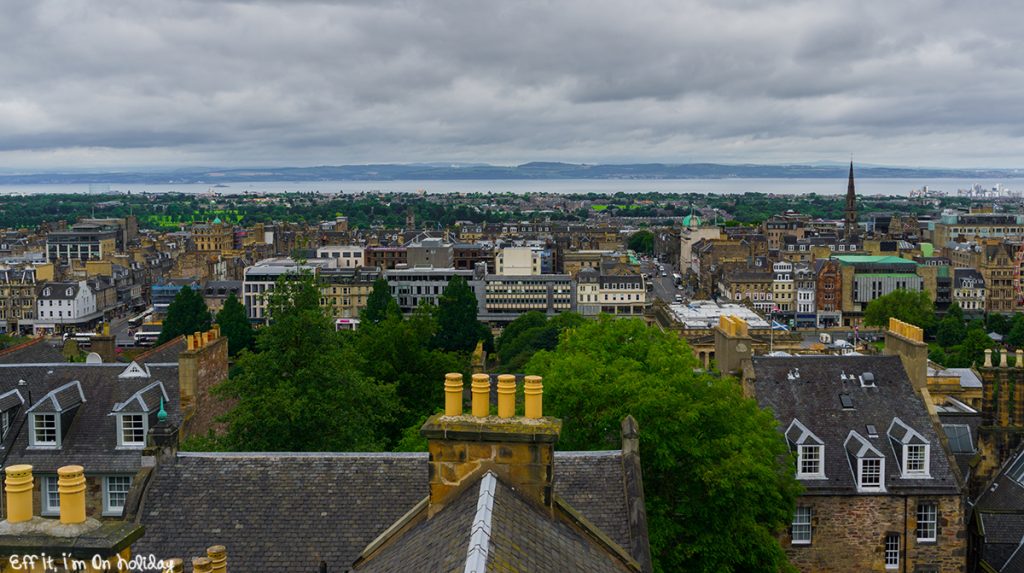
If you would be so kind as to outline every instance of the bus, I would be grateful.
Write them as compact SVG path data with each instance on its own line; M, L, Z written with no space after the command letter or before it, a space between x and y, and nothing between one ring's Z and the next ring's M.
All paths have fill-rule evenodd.
M162 328L162 323L158 322L152 322L148 323L143 323L133 335L136 346L151 346L155 344L159 338Z
M340 331L345 330L352 331L357 330L359 325L360 321L359 319L347 318L340 318L335 320L335 325L336 331Z
M136 316L129 319L128 324L130 328L139 328L145 321L154 311L152 306L142 313Z

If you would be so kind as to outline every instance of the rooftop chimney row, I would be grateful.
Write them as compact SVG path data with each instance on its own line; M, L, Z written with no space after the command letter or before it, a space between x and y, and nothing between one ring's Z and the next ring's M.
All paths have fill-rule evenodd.
M486 374L473 374L471 385L471 416L477 418L487 418L490 412L490 376ZM499 418L515 418L515 404L517 389L517 381L515 375L503 374L498 376L497 392L498 396L498 410L497 414ZM543 393L542 376L524 376L524 393L525 419L539 419L543 417L543 409L542 405ZM459 373L447 373L445 379L445 417L463 416L463 375Z

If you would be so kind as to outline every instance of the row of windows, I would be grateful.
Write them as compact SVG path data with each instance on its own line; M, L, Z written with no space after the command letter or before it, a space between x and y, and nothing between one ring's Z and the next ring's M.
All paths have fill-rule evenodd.
M937 503L929 501L918 502L916 510L916 522L915 535L918 543L932 543L937 540L938 528L938 512ZM791 527L791 542L795 545L812 545L813 535L812 508L807 506L798 506L795 511ZM885 560L886 568L898 567L899 559L900 536L896 534L891 534L886 537L885 552Z
M123 513L128 494L132 483L133 477L129 475L112 475L103 477L103 515L120 517ZM42 496L41 502L43 515L52 516L59 515L60 507L60 499L57 476L42 476L41 481L41 488Z
M40 448L61 448L61 434L60 421L56 413L33 413L29 446ZM118 418L118 446L128 448L139 448L144 447L146 442L147 426L146 414L120 414ZM5 427L9 428L8 412L3 412L3 418L0 422L4 423Z

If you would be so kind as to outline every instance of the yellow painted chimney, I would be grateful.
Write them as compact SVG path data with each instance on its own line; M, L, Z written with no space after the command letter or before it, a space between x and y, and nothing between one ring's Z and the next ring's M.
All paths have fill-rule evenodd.
M65 524L77 524L84 523L86 519L85 500L86 481L84 477L84 467L77 465L68 465L58 469L58 488L60 503L60 523Z
M193 569L193 573L212 573L212 564L211 560L207 557L196 557L192 559Z
M31 465L22 464L5 467L6 479L7 521L11 523L18 523L31 520L33 516L33 498L34 480Z
M220 544L207 548L207 556L211 561L211 571L214 573L227 573L227 561L226 548Z
M504 374L498 376L498 385L497 389L498 399L498 417L503 418L512 418L515 414L516 379L514 375Z
M183 559L178 558L173 558L167 561L168 566L163 573L184 573Z
M543 417L542 398L543 390L542 377L538 376L526 376L524 385L525 405L525 417L529 419L539 419Z
M445 377L445 416L461 416L463 411L463 375L460 373L448 373Z
M472 377L472 416L479 418L487 417L489 413L490 377L486 374L474 374Z

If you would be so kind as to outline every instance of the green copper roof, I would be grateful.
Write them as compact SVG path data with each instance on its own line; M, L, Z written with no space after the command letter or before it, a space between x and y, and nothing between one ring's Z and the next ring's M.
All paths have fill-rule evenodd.
M701 218L698 215L692 214L684 216L682 220L682 224L684 227L699 226L702 224Z
M857 273L855 278L884 278L888 277L895 278L918 277L915 273L908 272L906 273Z
M934 246L930 243L920 243L919 246L924 257L930 257L934 256Z
M881 256L859 255L841 255L832 257L844 264L863 264L867 263L882 264L904 264L917 266L919 264L914 261L894 256Z
M213 224L221 224L222 222L220 218L218 217L216 217L213 222Z

